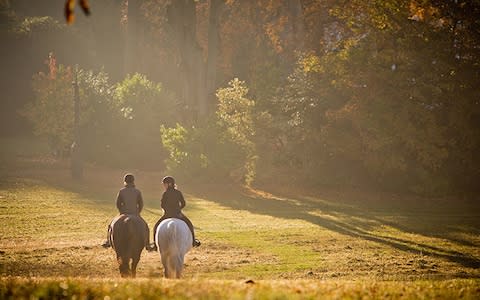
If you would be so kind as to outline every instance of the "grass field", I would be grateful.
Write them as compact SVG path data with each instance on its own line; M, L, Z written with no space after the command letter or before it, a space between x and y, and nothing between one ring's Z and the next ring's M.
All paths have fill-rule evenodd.
M185 212L194 223L202 246L187 253L184 280L165 280L158 253L143 252L137 273L138 279L120 279L113 250L100 247L106 235L106 227L116 212L114 200L126 171L134 172L147 205L142 215L152 227L161 214L160 204L162 172L110 169L89 165L84 168L85 179L78 182L71 180L67 161L53 159L46 154L44 145L22 140L1 140L0 162L0 298L95 298L108 299L139 298L238 299L373 298L476 299L480 298L480 206L479 199L430 199L357 191L301 191L292 187L246 188L235 186L195 185L178 178L179 187L186 197L187 205Z

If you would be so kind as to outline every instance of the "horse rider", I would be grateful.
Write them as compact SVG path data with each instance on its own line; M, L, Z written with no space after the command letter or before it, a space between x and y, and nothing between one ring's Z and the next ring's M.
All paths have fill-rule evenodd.
M149 248L155 250L157 249L156 242L156 230L160 223L164 220L168 218L175 218L183 220L189 228L192 234L192 247L197 247L201 244L199 240L195 239L194 227L192 223L181 211L186 205L186 203L182 193L177 188L174 178L170 176L165 176L162 181L165 191L162 196L161 202L161 206L164 210L164 214L157 222L154 227L153 235L154 237L154 243L151 244Z
M116 205L120 214L134 215L139 217L144 205L142 195L139 189L136 188L134 183L135 179L133 174L126 174L124 177L124 186L118 193L116 201ZM109 224L107 234L107 240L101 245L105 248L111 247L109 238L111 233L112 225L113 224ZM147 232L146 249L149 251L154 250L150 248L149 236L149 231L148 226L145 222L147 228Z

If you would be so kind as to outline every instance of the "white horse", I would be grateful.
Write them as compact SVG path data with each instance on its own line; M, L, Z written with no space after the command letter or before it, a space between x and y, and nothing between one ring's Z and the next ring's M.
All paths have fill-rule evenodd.
M166 278L179 278L181 277L184 265L184 259L185 255L192 247L192 235L190 229L184 221L174 218L170 218L162 221L159 225L156 232L156 240L158 251L159 251L164 269L164 274Z

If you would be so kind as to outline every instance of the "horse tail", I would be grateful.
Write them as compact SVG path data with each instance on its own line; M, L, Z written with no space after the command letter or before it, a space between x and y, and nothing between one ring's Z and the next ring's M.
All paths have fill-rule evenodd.
M189 229L183 221L176 219L169 219L162 222L158 229L158 236L157 240L167 276L171 278L179 278L182 272L184 263L184 256L189 249L185 242L185 236L191 236Z
M142 249L144 245L145 246L146 239L148 234L147 228L148 228L146 223L141 217L137 216L128 216L125 220L126 225L127 229L127 233L130 241L135 241L135 244L142 245Z
M145 239L148 233L147 226L143 219L141 217L132 215L121 215L112 222L112 231L110 235L111 242L113 241L112 245L116 253L120 269L121 276L131 276L135 277L136 271L136 267L140 259L141 252L145 246ZM131 268L129 267L131 261L132 263Z
M176 223L175 222L171 222L167 225L170 230L168 230L167 241L165 242L169 245L168 247L171 253L179 253L180 251L178 243L178 227Z
M179 222L173 222L169 224L172 228L171 233L169 236L170 254L171 264L170 269L174 275L173 278L180 278L183 270L184 264L184 259L185 251L182 246L182 233L181 227Z
M127 216L124 221L126 229L126 235L128 238L129 243L128 250L128 255L132 258L138 256L139 252L144 248L145 244L145 234L146 232L144 220L139 217L133 216Z

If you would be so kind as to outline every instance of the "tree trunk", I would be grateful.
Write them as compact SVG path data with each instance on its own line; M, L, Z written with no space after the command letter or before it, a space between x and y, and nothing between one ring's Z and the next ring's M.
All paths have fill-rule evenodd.
M305 47L306 32L305 25L303 5L301 0L297 0L295 1L288 1L288 6L292 19L291 23L292 25L293 35L295 47L298 50L303 51Z
M193 0L175 0L170 4L167 14L169 22L172 28L177 45L180 61L179 65L182 82L182 97L186 108L190 115L190 121L196 122L199 116L203 116L206 111L205 99L205 64L203 58L203 52L197 42L196 35L196 2Z
M141 0L128 0L127 21L125 33L125 42L124 65L124 75L128 74L132 74L136 72L140 72L142 68L143 62L142 57L140 54L140 48L143 43L143 33L141 23L140 12Z
M216 80L217 60L218 56L219 38L219 32L218 23L219 17L221 10L221 5L224 3L223 0L210 0L209 14L208 41L208 49L206 77L206 87L204 103L204 111L200 110L200 115L206 115L215 102Z

